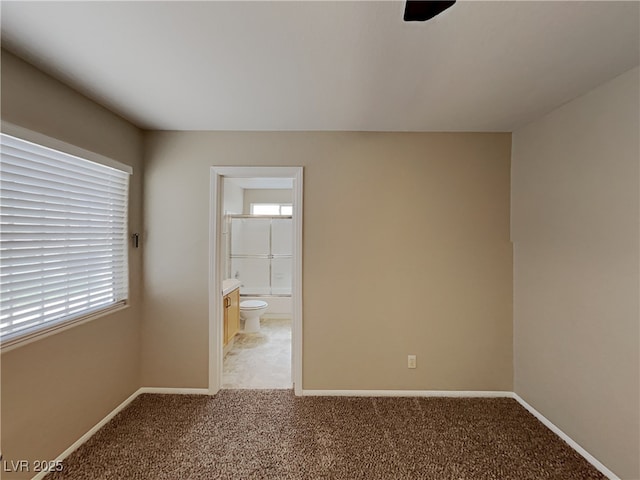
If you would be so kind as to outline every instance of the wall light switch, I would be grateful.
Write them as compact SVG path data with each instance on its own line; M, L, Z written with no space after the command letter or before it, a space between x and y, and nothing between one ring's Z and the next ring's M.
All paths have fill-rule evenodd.
M416 359L416 355L408 355L408 368L413 369L415 369L417 360Z

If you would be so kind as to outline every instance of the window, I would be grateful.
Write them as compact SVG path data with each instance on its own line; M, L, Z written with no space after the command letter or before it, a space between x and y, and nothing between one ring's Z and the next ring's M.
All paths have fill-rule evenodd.
M291 216L293 212L292 204L278 204L256 203L251 203L250 207L250 211L252 215L287 216Z
M116 168L65 153L3 133L1 137L0 192L0 335L3 346L82 320L102 310L124 305L128 297L128 233L127 228L129 167Z

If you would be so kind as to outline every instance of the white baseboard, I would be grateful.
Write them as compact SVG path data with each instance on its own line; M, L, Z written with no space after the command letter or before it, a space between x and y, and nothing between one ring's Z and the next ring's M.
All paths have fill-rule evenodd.
M207 395L210 391L206 388L174 388L152 387L142 387L138 390L137 394L149 393L154 394L176 394L187 395L191 394L196 395Z
M514 392L506 391L458 391L436 390L313 390L305 389L301 392L303 396L341 396L364 397L479 397L498 398L503 397L512 398Z
M81 437L54 459L55 462L60 462L81 446L83 444L101 428L134 400L140 394L139 390L131 395ZM33 477L32 480L39 480L45 477L50 472L42 471Z
M147 387L141 387L119 405L75 442L54 459L55 462L61 462L68 456L82 445L100 429L112 419L142 393L167 394L208 394L208 389L192 388L169 388ZM49 472L43 471L32 477L32 480L42 480Z
M529 404L516 393L512 393L512 397L517 401L549 429L563 440L597 469L611 480L619 480L621 479L600 462L592 455L559 428L533 407Z

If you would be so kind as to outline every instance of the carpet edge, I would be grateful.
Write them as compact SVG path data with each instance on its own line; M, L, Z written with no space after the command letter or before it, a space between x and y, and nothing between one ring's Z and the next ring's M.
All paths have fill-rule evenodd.
M574 450L578 453L600 472L611 480L622 480L617 475L610 470L579 444L536 409L527 402L515 392L511 392L514 399L524 408L535 417L544 425L569 445Z

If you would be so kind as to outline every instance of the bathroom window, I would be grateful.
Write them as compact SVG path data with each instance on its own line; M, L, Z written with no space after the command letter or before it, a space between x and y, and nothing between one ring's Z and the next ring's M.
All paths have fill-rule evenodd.
M283 204L261 203L251 203L250 207L250 211L252 215L287 216L291 216L293 212L292 204Z
M30 132L25 138L36 139L36 143L5 134L0 134L2 170L0 181L0 251L2 266L0 277L1 304L0 309L0 333L3 347L85 320L90 316L125 305L128 297L128 196L130 167L52 139ZM43 144L57 147L52 149Z

